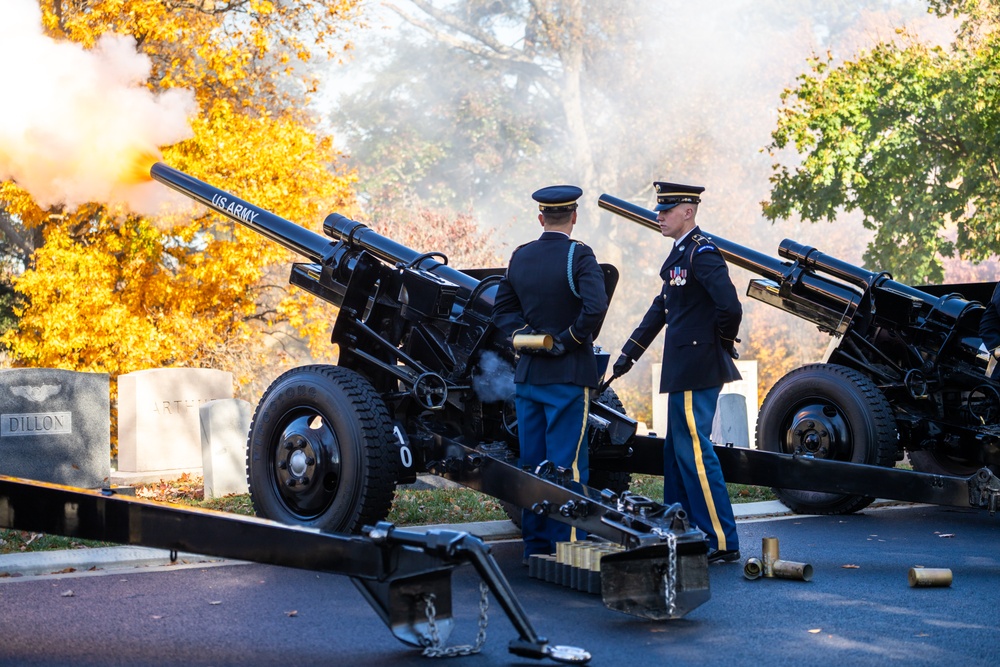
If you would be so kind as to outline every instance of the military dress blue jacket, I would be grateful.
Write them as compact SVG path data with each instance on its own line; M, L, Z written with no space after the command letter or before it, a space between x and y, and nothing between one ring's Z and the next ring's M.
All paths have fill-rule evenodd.
M509 337L519 332L547 333L559 338L567 352L557 357L540 354L520 354L515 373L515 382L541 385L563 383L596 388L600 380L593 350L593 334L603 322L608 306L603 273L591 248L559 232L544 232L537 240L518 247L512 254L506 273L497 290L493 314L494 325Z
M638 359L660 331L665 329L660 391L666 393L716 387L741 378L728 349L733 347L742 318L742 309L725 260L710 238L703 235L696 226L680 245L676 244L660 269L663 286L640 323L621 350L632 359Z
M992 295L990 302L987 303L980 322L979 333L985 346L991 351L1000 346L1000 284L999 282Z

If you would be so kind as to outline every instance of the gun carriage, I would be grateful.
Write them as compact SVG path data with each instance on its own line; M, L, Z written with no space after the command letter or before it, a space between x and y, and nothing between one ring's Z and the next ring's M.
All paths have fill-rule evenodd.
M602 600L610 608L653 619L679 618L708 599L707 545L702 532L691 526L681 505L668 507L628 491L629 471L593 465L593 461L625 456L638 424L626 416L612 389L591 404L588 433L592 464L589 488L571 480L573 473L544 462L532 471L518 467L517 421L513 403L514 351L509 340L491 322L494 298L503 270L458 271L441 252L419 253L337 213L325 217L322 236L159 162L150 168L150 177L281 244L307 260L293 265L289 282L340 308L332 328L332 341L338 348L338 365L312 365L292 369L273 381L256 406L248 438L247 475L256 514L269 519L333 532L354 533L381 520L388 514L396 485L415 481L418 473L432 473L498 498L516 521L522 508L554 517L627 549L602 558ZM606 289L613 294L618 271L605 265ZM609 354L597 352L605 369Z
M762 277L750 280L746 295L811 322L832 337L824 361L795 369L776 382L761 404L756 431L758 448L799 457L801 465L788 467L780 476L721 452L726 479L760 485L767 476L782 502L797 512L827 514L855 512L871 503L876 493L881 497L938 502L943 500L931 491L965 477L970 487L970 504L996 510L998 486L995 473L1000 467L1000 382L987 375L989 356L977 332L984 306L957 291L988 300L994 285L931 286L920 289L894 281L888 273L868 271L788 239L779 244L779 260L714 235L714 242L729 262ZM655 213L608 195L601 195L598 206L658 232ZM868 469L872 466L890 468L905 457L922 478ZM823 462L840 462L865 466L825 466L830 475L825 480L812 477L811 470L824 468ZM961 485L956 484L955 504L962 500ZM839 492L849 486L862 489L861 493Z

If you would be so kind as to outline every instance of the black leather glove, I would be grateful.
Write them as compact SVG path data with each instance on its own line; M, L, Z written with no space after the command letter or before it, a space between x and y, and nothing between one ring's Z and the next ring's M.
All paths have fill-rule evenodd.
M556 357L564 355L567 351L565 346L559 338L558 336L553 335L552 338L553 342L552 347L545 352L550 356Z
M726 352L735 360L739 360L739 355L735 347L736 343L740 342L740 338L736 338L733 342L722 338L722 344Z
M618 359L613 366L613 373L616 377L620 377L627 373L631 369L635 361L623 353Z

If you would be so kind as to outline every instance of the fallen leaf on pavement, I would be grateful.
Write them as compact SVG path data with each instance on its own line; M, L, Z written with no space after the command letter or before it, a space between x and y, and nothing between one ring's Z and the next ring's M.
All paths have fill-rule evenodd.
M845 564L841 566L843 567L841 568L848 569L860 569L860 566L855 564Z
M296 609L291 611L287 611L285 612L286 616L291 617L296 617L298 613Z
M955 534L951 533L945 533L937 535L942 538L951 538L955 537Z
M74 596L74 592L72 590L68 590L61 593L61 597L72 597Z
M815 628L817 629L812 629L808 630L809 633L816 634L821 632L821 629L819 628Z
M212 605L221 605L222 603L222 601L210 601L209 604Z

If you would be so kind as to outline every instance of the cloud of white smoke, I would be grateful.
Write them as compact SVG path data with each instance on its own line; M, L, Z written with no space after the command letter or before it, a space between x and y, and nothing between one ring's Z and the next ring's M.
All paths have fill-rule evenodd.
M158 149L192 136L188 120L198 111L192 91L175 89L155 94L144 85L151 71L150 59L137 51L134 38L105 34L91 51L74 42L54 40L43 33L39 8L34 0L4 0L0 5L0 85L6 99L0 106L0 180L13 180L44 208L63 205L71 209L87 202L119 203L140 214L154 214L169 191L136 175L136 161L146 156L147 164L158 155Z

